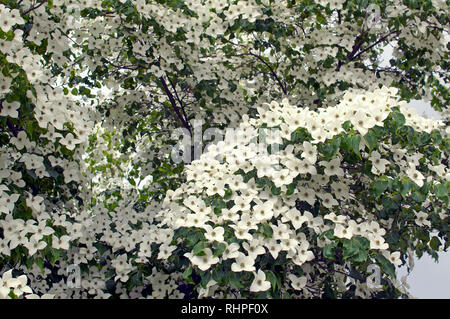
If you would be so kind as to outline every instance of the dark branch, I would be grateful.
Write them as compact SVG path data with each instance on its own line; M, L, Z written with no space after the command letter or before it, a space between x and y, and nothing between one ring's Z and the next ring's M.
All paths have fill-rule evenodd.
M263 58L258 55L254 54L250 52L249 54L257 58L266 65L269 69L272 75L274 76L282 90L285 95L287 95L287 91L285 86L283 84L281 80L277 75L273 69Z
M171 80L169 76L167 76L168 79L170 84L180 105L181 109L183 113L185 123L187 123L190 128L190 130L192 130L191 126L188 120L187 115L185 111L185 106L181 99L180 98L176 89L176 87L174 83Z
M24 12L23 11L23 15L25 15L37 9L47 2L47 0L45 0L41 2L33 7L32 7Z
M397 35L401 32L398 30L394 30L396 31L393 31L384 36L380 39L371 45L367 47L361 51L350 60L353 60L359 58L362 54L366 52L380 43L386 41L389 36L393 34L397 34Z
M166 82L162 76L159 79L161 82L163 89L168 97L172 107L176 114L176 115L183 125L189 132L191 135L192 137L192 132L188 124L183 117L180 112L178 107L177 107L175 99L172 93L168 87Z

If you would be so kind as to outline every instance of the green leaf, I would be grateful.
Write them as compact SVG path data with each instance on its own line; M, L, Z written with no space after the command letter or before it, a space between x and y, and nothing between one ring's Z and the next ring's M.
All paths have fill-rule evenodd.
M388 275L392 278L396 278L395 270L395 266L382 255L379 253L378 252L375 256L375 258L380 266L383 272Z
M238 278L239 275L233 272L231 274L229 278L229 282L234 286L239 289L241 289L245 287L241 281L240 278Z
M323 240L324 237L328 238L329 240L333 240L334 236L334 229L330 229L321 234L320 238Z
M281 194L281 188L279 187L274 186L276 185L272 185L271 190L272 194L277 196Z
M211 276L211 272L204 272L206 273L202 274L201 279L201 286L204 288L206 288L207 285L211 279L212 275Z
M216 257L218 257L222 255L226 248L226 245L223 243L214 242L213 246L214 248L214 254L212 254Z
M183 273L182 275L184 280L189 283L194 284L195 284L191 277L192 273L192 269L193 270L191 265L189 265Z
M360 247L355 241L351 240L344 240L343 247L343 255L344 259L347 259L356 255L359 253Z
M440 245L441 245L441 243L438 237L434 236L435 237L431 237L433 238L431 239L429 244L432 249L437 251L438 250Z
M367 238L359 236L356 236L352 238L360 247L361 248L365 250L369 249L370 245L370 241Z
M34 261L36 265L38 265L41 270L42 274L44 271L44 259L41 257L36 257L38 258L34 258Z
M350 145L352 151L361 159L362 157L360 153L360 148L359 150L361 140L361 136L359 135L353 135L352 137L351 135L350 142L351 142Z
M286 192L286 196L289 196L293 194L295 190L295 183L292 183L286 186L287 190Z
M434 193L436 197L448 203L448 189L446 185L442 183L443 184L438 184L434 186Z
M398 209L398 205L391 197L385 196L382 199L382 204L387 212L389 213L393 213L394 212Z
M400 187L400 192L403 198L407 198L406 197L414 186L415 184L411 181L407 180L409 181L405 181L401 182Z
M326 161L328 161L332 159L337 153L339 149L340 143L340 138L334 138L332 141L324 144L319 144L318 147L318 151L324 156Z
M332 243L328 244L323 248L323 252L322 252L324 257L328 259L334 260L335 258L335 249L336 245L333 241Z
M262 226L263 228L263 232L266 239L268 238L272 238L273 234L273 229L268 223L264 223Z
M394 231L391 231L385 235L386 242L390 245L394 245L398 243L400 239L400 237L399 233Z
M378 139L374 131L373 130L369 130L367 134L364 137L366 143L369 149L369 152L373 152L372 151L376 146L378 142Z
M377 197L384 193L387 188L388 188L389 182L387 179L380 179L378 180L373 182L371 186L372 192L375 198L376 197Z
M193 254L197 256L204 256L206 255L204 251L205 246L203 241L199 241L193 248Z
M425 201L426 200L426 196L418 191L414 191L416 192L413 192L411 196L413 200L419 203L421 203Z
M398 112L393 112L392 115L393 120L397 127L400 127L404 125L406 121L405 117L402 113Z
M281 288L281 281L279 286L278 284L279 280L275 274L271 271L265 271L266 277L267 279L271 284L273 292L275 292L277 288L277 286Z
M367 260L368 256L367 252L364 250L359 250L357 254L350 259L354 262L365 262Z

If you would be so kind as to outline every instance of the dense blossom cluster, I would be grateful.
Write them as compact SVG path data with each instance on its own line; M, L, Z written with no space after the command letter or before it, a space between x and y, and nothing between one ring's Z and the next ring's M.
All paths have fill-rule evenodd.
M448 4L442 0L421 2L392 0L380 4L350 1L201 0L189 1L116 0L106 1L83 0L23 1L0 0L0 298L147 298L288 296L314 297L335 291L331 296L365 297L388 290L391 297L408 293L393 275L392 268L426 252L436 257L436 250L449 247L448 185L448 87ZM173 163L173 149L179 142L173 134L179 127L193 141L182 152L199 146L196 134L213 127L228 130L223 141L217 141L200 156L189 156L191 163ZM423 118L406 105L413 98L424 99L443 115L441 121ZM383 288L371 288L364 279L370 262L381 265L384 275ZM394 48L389 63L380 58L389 45Z
M208 248L199 256L193 251L185 254L193 265L204 271L232 259L231 272L254 272L255 276L250 291L268 290L272 285L255 288L256 282L262 279L259 255L270 254L276 261L282 251L292 265L303 266L305 275L299 278L291 274L292 286L308 297L314 289L315 272L322 267L316 248L322 248L331 243L330 239L321 235L332 229L335 237L349 240L355 237L367 239L369 248L379 252L395 265L402 265L400 251L393 251L384 237L393 227L394 219L379 220L377 214L380 209L376 206L368 207L361 205L362 189L353 187L359 180L367 184L371 180L351 173L352 168L345 166L344 157L339 151L331 159L319 161L317 145L346 133L343 127L344 122L350 122L357 133L364 137L372 127L381 126L395 108L401 107L406 103L395 98L396 89L383 88L367 94L347 93L339 105L316 112L291 106L286 99L280 103L274 102L258 108L259 116L255 119L244 118L237 131L229 131L234 135L217 144L186 168L187 182L175 191L167 193L164 216L169 229L189 228L202 229L206 247L220 242L225 245L225 253L219 258ZM421 187L424 178L418 165L433 165L432 161L418 164L422 154L413 153L399 145L392 145L392 139L386 139L380 146L379 151L366 152L367 143L363 137L357 147L361 152L363 161L369 162L375 175L387 173L390 179L407 177ZM270 142L283 144L285 148L278 152L267 153L267 147L261 148L258 144L258 134L263 126L267 128L277 127L278 139ZM409 120L416 125L418 131L424 132L439 128L444 123L409 114ZM310 134L310 139L291 145L294 131L304 127ZM449 169L445 169L445 174L430 176L428 180L430 184L450 181ZM217 195L224 200L226 206L218 213L209 199ZM415 223L419 225L427 222L428 214L421 212L422 207L417 207ZM307 202L311 208L319 207L315 215L305 209L298 209L298 201ZM338 276L338 286L345 288L345 278ZM438 213L441 219L449 217L444 209ZM361 296L370 295L370 289L363 287ZM265 177L269 180L262 185L258 182ZM395 163L386 159L396 155ZM297 286L297 280L301 280L303 284ZM231 196L224 197L227 190ZM270 229L267 236L265 226ZM349 265L343 265L342 271ZM272 190L279 187L278 192Z

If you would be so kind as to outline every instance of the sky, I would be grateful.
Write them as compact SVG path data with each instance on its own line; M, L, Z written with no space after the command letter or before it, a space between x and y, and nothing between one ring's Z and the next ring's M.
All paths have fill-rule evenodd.
M407 282L410 287L409 291L413 297L424 299L450 299L450 251L439 253L439 262L437 263L427 254L423 255L421 259L414 258L415 266L407 278ZM406 266L402 266L397 272L398 279L407 274Z

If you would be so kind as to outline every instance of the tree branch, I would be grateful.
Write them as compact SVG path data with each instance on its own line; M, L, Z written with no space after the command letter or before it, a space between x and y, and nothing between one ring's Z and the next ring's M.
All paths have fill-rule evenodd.
M169 83L170 83L173 90L182 110L185 122L189 126L191 131L192 131L192 129L187 117L187 114L186 114L184 105L177 92L176 87L172 81L171 80L169 76L167 76Z
M360 57L361 55L369 50L378 44L386 40L389 36L393 34L397 34L397 35L401 32L398 30L394 30L396 31L392 31L371 45L367 47L361 51L350 60L351 61Z
M274 76L282 90L285 95L287 95L287 91L285 86L283 84L281 80L277 75L273 69L263 58L256 54L250 52L247 54L249 54L257 58L264 64L268 67L272 75Z
M191 136L192 136L192 132L188 124L183 117L180 112L176 104L175 98L174 97L172 93L168 87L166 82L162 76L159 79L161 82L163 89L168 97L172 107L176 114L178 118L186 129L188 130Z
M43 4L47 2L47 0L43 0L43 1L33 7L32 7L24 12L23 13L22 15L25 15L37 9L43 5Z

